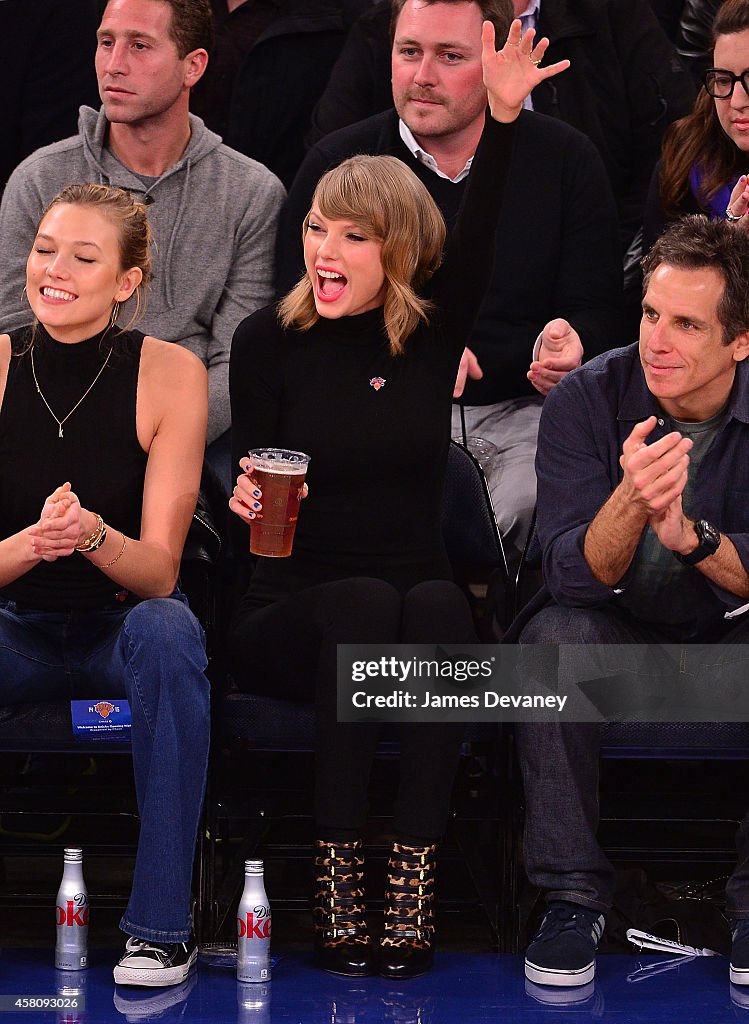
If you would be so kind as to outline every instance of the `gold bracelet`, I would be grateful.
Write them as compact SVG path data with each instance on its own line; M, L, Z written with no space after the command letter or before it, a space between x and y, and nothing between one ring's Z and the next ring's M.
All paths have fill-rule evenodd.
M107 527L102 523L102 528L100 533L91 546L85 549L82 553L92 553L102 546L106 539L107 535Z
M124 533L122 535L122 546L118 554L114 558L109 561L98 566L98 568L104 569L110 567L116 563L122 556L124 552L126 545L126 537Z
M76 546L75 550L82 553L89 553L97 549L103 542L106 536L106 529L101 514L95 514L97 522L94 530L80 545Z

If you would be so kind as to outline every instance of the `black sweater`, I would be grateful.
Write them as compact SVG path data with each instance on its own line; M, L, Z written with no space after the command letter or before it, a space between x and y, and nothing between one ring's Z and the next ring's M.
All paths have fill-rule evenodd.
M259 605L304 586L335 577L376 576L405 589L424 579L449 577L449 568L441 541L439 511L450 429L450 407L457 366L488 279L493 245L493 226L500 213L513 128L489 121L478 151L462 211L450 236L445 259L428 289L437 311L408 338L403 356L390 356L381 309L337 320L321 318L309 332L281 329L273 306L251 315L238 328L233 341L230 369L234 457L236 461L252 446L273 445L305 451L312 457L307 477L310 492L300 511L293 554L289 559L261 559L250 588L249 603ZM386 382L377 389L370 383L377 376Z

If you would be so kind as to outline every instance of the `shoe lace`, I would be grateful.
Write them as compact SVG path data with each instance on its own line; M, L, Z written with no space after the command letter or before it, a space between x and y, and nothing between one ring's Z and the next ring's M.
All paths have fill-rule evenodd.
M126 948L126 953L135 953L152 952L157 954L159 960L163 963L169 956L169 947L147 940L132 936L127 939Z
M569 906L553 906L548 909L538 933L538 938L544 940L552 939L564 932L574 931L589 940L594 932L596 942L600 937L601 926L600 928L598 917L594 912L583 909L575 909Z

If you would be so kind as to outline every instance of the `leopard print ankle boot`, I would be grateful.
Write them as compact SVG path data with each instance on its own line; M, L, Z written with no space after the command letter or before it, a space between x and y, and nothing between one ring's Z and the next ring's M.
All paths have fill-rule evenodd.
M409 978L425 973L433 965L435 925L434 898L436 845L415 847L394 843L388 866L388 885L385 897L384 935L380 943L380 974L390 978Z
M363 885L363 857L361 840L354 843L338 843L319 840L315 844L314 868L315 874L315 896L313 914L315 947L321 967L329 972L356 977L374 974L374 946L367 929Z

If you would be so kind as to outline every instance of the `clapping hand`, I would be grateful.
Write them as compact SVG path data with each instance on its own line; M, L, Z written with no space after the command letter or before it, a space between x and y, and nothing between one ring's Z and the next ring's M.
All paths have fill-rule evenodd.
M72 490L70 482L66 482L58 488L46 499L38 522L28 530L34 554L45 561L55 561L58 557L70 556L81 541L81 508L79 500Z
M523 33L520 19L515 19L511 25L507 40L501 50L495 51L495 31L491 22L484 21L482 31L482 58L484 83L487 90L491 115L495 120L508 123L514 121L521 111L524 100L539 83L567 69L571 62L566 59L544 68L539 67L550 41L544 37L534 45L535 32L532 28Z
M649 524L663 546L672 551L683 552L690 541L694 541L695 534L693 524L684 516L682 504L682 495L678 494L674 499L662 512L649 516Z
M651 416L644 421L637 423L624 443L619 461L624 475L622 485L628 490L631 500L642 508L662 541L661 530L656 524L662 524L664 533L672 530L674 514L681 509L681 496L688 480L689 452L693 444L692 440L674 430L649 445L645 441L656 425L656 416Z

